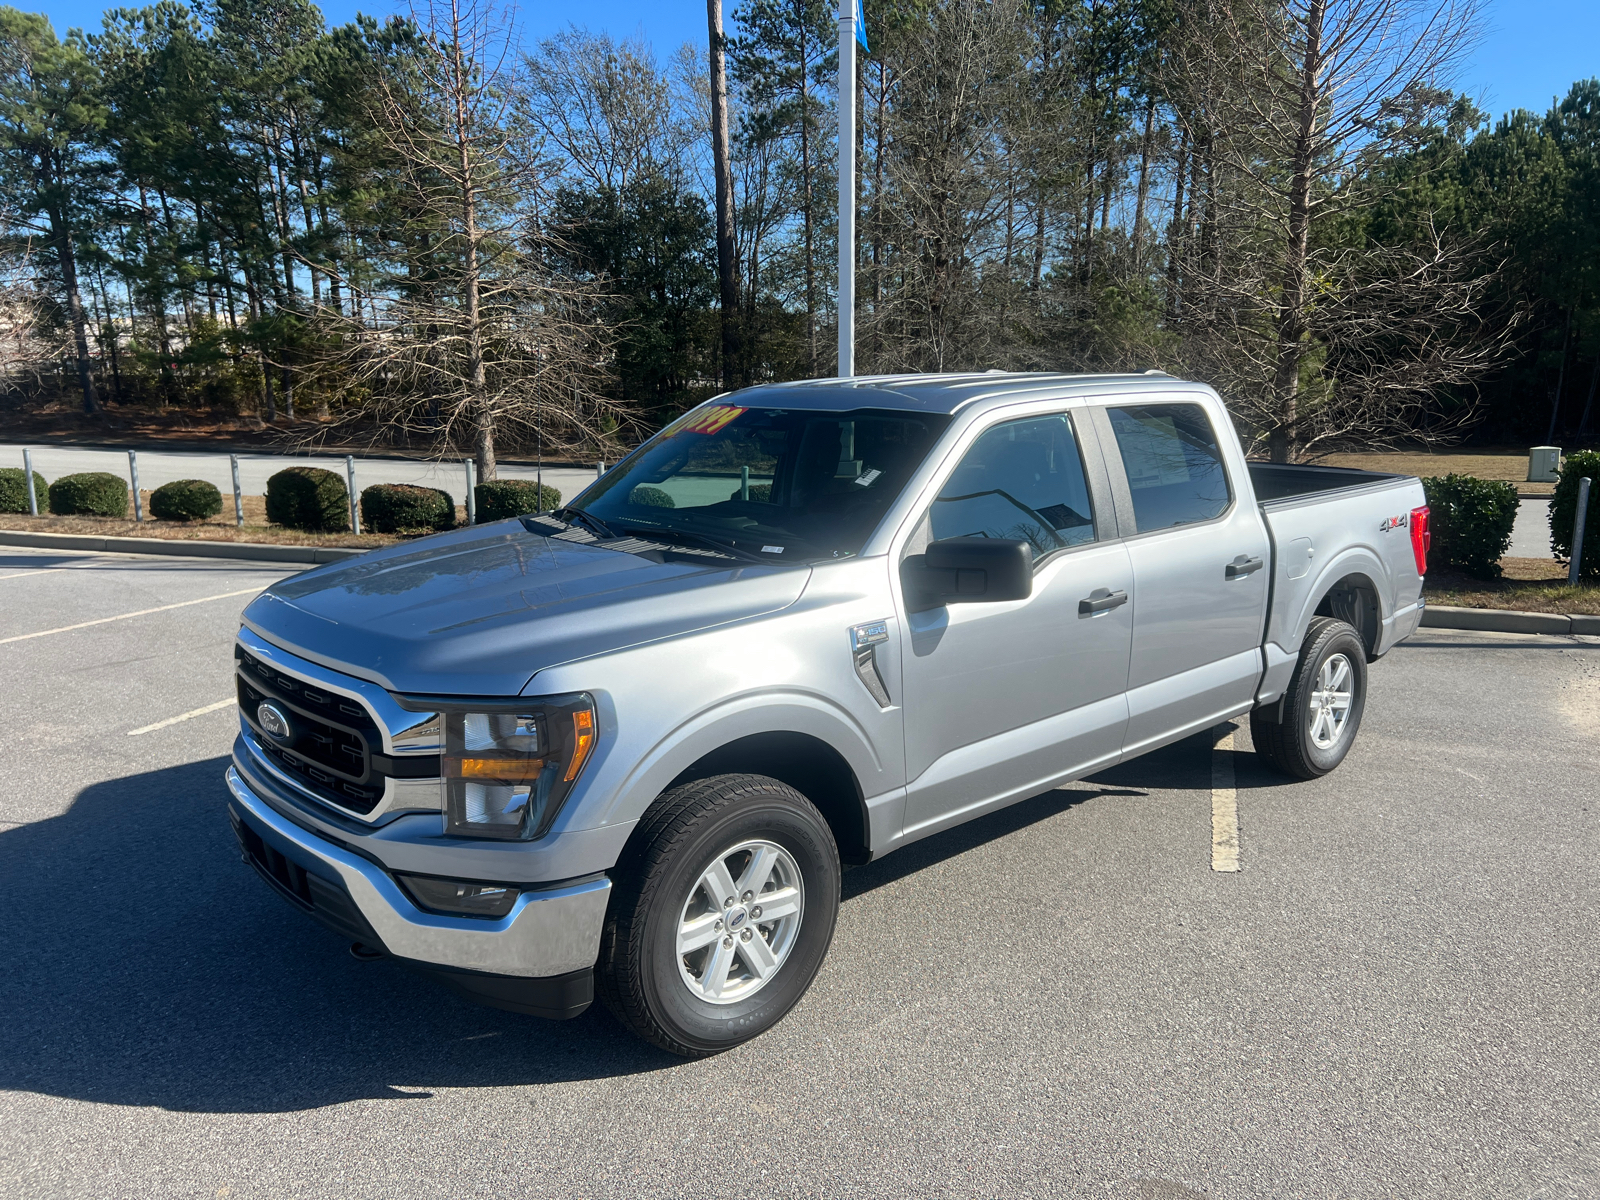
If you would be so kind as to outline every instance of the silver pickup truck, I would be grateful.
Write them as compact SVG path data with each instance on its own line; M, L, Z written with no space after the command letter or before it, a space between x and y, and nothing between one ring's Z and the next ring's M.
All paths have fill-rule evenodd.
M636 1033L683 1056L716 1053L770 1028L804 995L830 946L844 868L1248 713L1257 753L1302 780L1330 772L1350 750L1361 721L1370 664L1418 626L1428 533L1423 489L1414 477L1246 462L1224 406L1210 388L1161 375L1080 376L987 374L828 379L747 389L695 409L661 431L561 510L452 531L290 577L248 606L235 650L241 726L227 778L232 821L245 859L285 898L350 941L358 957L390 956L495 1007L550 1017L574 1017L599 996Z

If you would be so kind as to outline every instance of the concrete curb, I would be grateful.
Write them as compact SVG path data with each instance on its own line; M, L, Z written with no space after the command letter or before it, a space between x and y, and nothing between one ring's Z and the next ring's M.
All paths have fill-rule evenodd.
M70 550L81 552L105 552L233 559L276 563L319 564L341 561L367 552L356 549L216 541L36 533L27 531L0 530L0 546L7 546Z
M1421 625L1425 627L1501 632L1568 635L1573 634L1600 635L1600 616L1575 614L1571 615L1430 605L1424 609Z

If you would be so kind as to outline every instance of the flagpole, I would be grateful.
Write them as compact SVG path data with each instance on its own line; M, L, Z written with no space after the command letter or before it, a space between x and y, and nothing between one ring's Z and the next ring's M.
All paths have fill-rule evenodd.
M838 377L854 376L855 177L856 17L856 0L840 0L838 21L839 37L838 133L839 140L838 201Z

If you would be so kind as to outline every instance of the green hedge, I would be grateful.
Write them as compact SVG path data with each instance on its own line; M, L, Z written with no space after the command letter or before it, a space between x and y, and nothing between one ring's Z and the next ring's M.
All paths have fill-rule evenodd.
M30 513L25 471L20 468L0 468L0 513ZM42 509L48 505L48 488L43 476L34 471L35 497Z
M561 505L561 493L553 487L526 480L499 480L478 484L474 491L475 518L480 524L532 513L548 511Z
M629 494L629 502L634 505L649 507L675 508L675 502L669 493L659 488L649 485L638 485L633 488Z
M1501 576L1499 562L1509 547L1519 503L1516 487L1510 482L1480 479L1469 475L1452 474L1422 479L1429 508L1430 565L1454 566L1480 578L1491 579Z
M1551 544L1554 555L1570 562L1576 515L1579 480L1587 476L1591 481L1590 499L1586 516L1583 556L1579 572L1586 576L1600 575L1600 524L1600 503L1596 503L1596 494L1600 492L1600 451L1578 451L1565 456L1550 505Z
M266 495L266 511L269 522L293 529L310 532L344 532L349 530L348 494L343 479L332 471L310 467L291 467L269 477Z
M169 482L155 489L150 496L149 509L152 516L160 520L189 521L217 516L222 510L222 495L216 486L206 481L190 479Z
M63 476L49 486L49 512L58 515L91 515L120 518L126 518L129 506L129 491L127 482L116 475L103 472L92 472Z
M454 499L445 491L420 486L379 484L363 490L360 497L360 510L364 530L379 533L410 533L453 529L456 524Z

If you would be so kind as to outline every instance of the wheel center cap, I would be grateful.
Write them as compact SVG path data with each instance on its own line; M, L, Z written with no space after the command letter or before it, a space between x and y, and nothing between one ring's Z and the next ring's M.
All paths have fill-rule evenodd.
M731 932L737 932L746 926L749 918L748 910L741 905L728 910L725 919L725 926Z

